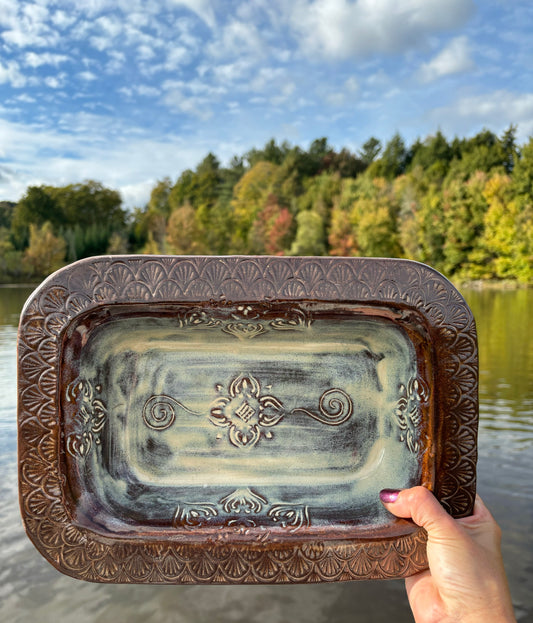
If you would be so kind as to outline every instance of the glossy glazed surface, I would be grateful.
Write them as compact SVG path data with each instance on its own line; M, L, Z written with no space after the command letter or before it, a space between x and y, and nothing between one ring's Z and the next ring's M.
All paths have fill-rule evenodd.
M380 528L394 529L395 522L379 501L379 490L387 486L405 487L418 483L422 475L420 456L429 450L421 444L422 419L429 417L430 392L428 382L421 378L415 347L404 330L388 318L358 311L339 313L335 306L307 305L264 310L253 306L159 309L154 305L150 314L131 306L113 319L79 323L72 339L82 334L84 344L70 367L75 379L67 384L63 405L68 474L79 474L79 482L71 482L71 491L80 490L75 502L76 519L90 525L97 520L99 527L123 534L139 529L193 529L208 536L223 526L238 526L262 539L275 532L277 537L316 533L315 528L361 531Z
M470 513L475 495L477 414L477 345L473 316L455 287L427 266L408 261L355 258L131 257L87 259L57 272L36 291L22 312L19 335L19 476L22 514L27 532L41 553L62 572L92 581L160 583L277 583L401 577L425 568L424 533L406 522L392 521L380 513L370 494L395 475L399 484L419 482L432 488L443 504L457 517ZM271 470L265 449L290 438L300 456L296 471L288 469L285 457ZM293 434L296 423L316 451L315 463L297 446L301 434ZM219 444L226 478L218 475L210 454ZM145 347L136 353L129 333L142 332ZM319 482L311 487L305 473L312 465ZM332 348L336 331L344 332L341 350ZM344 450L329 452L326 432ZM315 335L306 345L285 336ZM196 446L210 459L198 461L191 450ZM233 341L253 344L239 349L225 348ZM248 459L248 477L242 456L245 452L261 460ZM210 335L200 345L198 336L206 329ZM293 357L285 346L296 343Z

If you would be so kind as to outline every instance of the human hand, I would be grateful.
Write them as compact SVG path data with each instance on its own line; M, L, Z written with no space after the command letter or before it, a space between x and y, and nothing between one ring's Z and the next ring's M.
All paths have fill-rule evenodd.
M428 532L427 554L430 569L405 579L408 598L416 623L516 623L501 553L501 530L478 495L476 499L473 516L454 520L443 508L431 492L422 486L400 491L384 489L380 494L381 500L389 511L397 517L409 518Z

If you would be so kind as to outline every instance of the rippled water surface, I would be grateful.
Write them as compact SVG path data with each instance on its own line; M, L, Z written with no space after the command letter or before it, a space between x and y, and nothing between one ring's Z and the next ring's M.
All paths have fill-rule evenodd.
M358 621L371 623L412 621L401 581L270 587L134 586L89 584L60 575L37 552L24 533L18 508L16 462L16 328L21 307L31 289L8 287L0 290L0 621L18 622L61 623L65 621L112 623L220 622L279 623L302 621L309 623ZM480 354L480 419L478 489L498 520L504 532L504 555L518 621L533 621L533 330L531 320L533 290L514 291L469 291L463 292L477 319Z

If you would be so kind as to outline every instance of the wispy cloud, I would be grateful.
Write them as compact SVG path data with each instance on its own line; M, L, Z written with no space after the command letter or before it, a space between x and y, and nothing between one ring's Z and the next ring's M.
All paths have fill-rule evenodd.
M173 134L161 139L153 138L141 127L127 131L115 118L80 113L73 115L65 115L56 128L33 124L14 123L0 120L0 135L4 137L6 144L19 144L13 166L2 165L3 174L0 179L5 197L18 197L23 194L28 184L52 184L61 185L85 179L96 179L122 192L129 205L142 205L146 201L151 183L167 170L168 164L172 163L176 172L191 166L191 163L199 162L205 154L206 147ZM49 151L56 152L54 157L42 158L43 145ZM76 128L75 134L66 132L66 128Z
M209 0L171 0L176 5L181 5L186 7L192 11L211 28L215 28L216 24L216 20L215 13L212 2Z
M532 131L530 45L532 13L522 2L510 9L505 3L476 3L472 0L373 0L224 0L91 0L74 3L63 0L0 0L0 82L4 107L0 109L0 132L3 155L0 198L16 198L29 183L61 183L92 177L127 191L129 205L140 202L152 179L178 175L181 167L192 167L209 150L228 158L274 137L305 144L322 135L338 146L362 144L372 134L386 141L395 130L407 130L406 140L441 127L452 134L468 133L482 125L518 123L520 136Z
M8 27L2 32L1 36L6 44L16 46L20 48L35 47L51 47L58 43L58 34L49 24L49 13L47 7L36 3L19 3L15 8L11 2L7 2L7 11L4 15L3 24Z
M93 72L89 71L83 71L78 73L78 77L82 80L87 82L91 82L96 80L99 78Z
M67 73L63 73L53 76L47 76L43 78L43 81L46 86L52 89L59 89L65 86L67 79Z
M46 65L50 65L56 67L62 63L66 62L70 59L67 55L47 52L38 53L34 52L27 52L24 56L25 65L33 68L37 68Z
M446 130L450 132L468 132L473 130L479 130L483 127L490 127L499 132L513 124L518 125L518 139L523 142L533 135L533 92L518 93L502 89L477 95L460 97L455 101L446 106L435 108L430 115Z
M0 59L0 84L8 83L16 89L24 87L27 81L25 76L21 73L19 65L16 61L9 61L5 64L3 64Z
M218 35L211 43L208 47L208 51L214 58L248 55L255 57L262 52L264 45L260 31L253 22L245 22L238 20L232 20L225 24L222 28Z
M475 65L471 57L468 39L464 36L454 38L441 52L428 62L423 64L419 71L419 76L422 82L432 82L442 77L469 71L475 67Z
M428 36L463 25L475 10L472 0L449 0L445 3L439 0L407 0L400 2L396 0L361 0L357 2L350 2L346 0L296 0L287 4L285 12L290 26L298 39L303 52L313 58L345 59L352 57L364 57L378 53L395 53L405 51L418 46L427 41Z
M50 16L50 20L53 25L60 29L65 29L69 27L76 22L76 16L63 10L57 10Z

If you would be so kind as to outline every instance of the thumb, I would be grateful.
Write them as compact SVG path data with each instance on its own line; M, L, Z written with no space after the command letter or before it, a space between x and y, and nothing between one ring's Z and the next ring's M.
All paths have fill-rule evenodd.
M415 524L422 527L427 531L430 538L434 538L455 533L458 529L455 521L444 509L432 493L424 487L418 486L410 489L396 490L385 489L380 492L380 499L389 512L400 518L408 518L413 520Z

